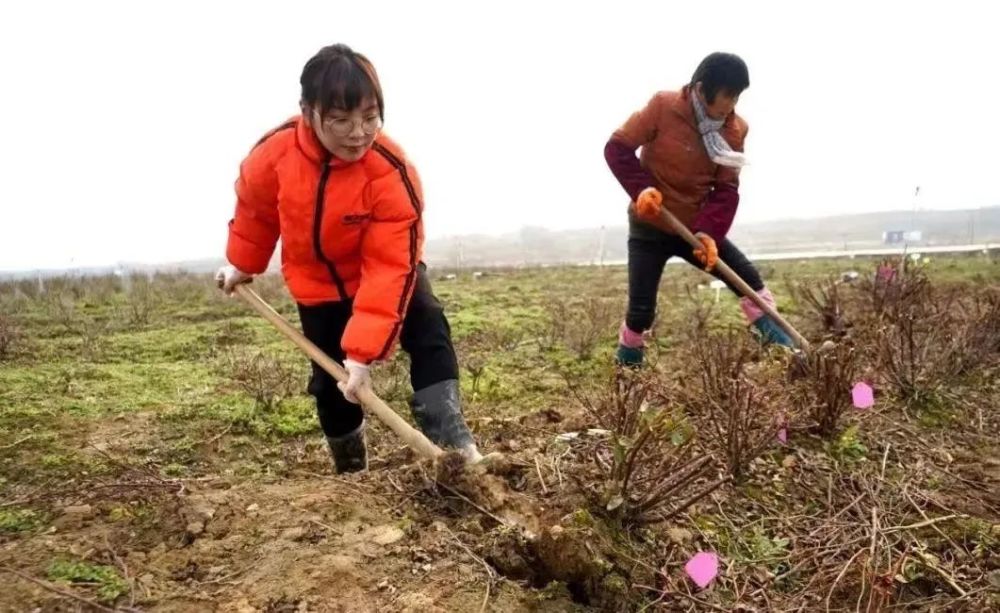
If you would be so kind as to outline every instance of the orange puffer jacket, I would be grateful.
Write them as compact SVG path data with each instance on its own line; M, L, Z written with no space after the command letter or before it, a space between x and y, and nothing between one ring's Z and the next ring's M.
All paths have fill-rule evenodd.
M246 273L259 274L265 270L280 236L282 271L292 297L304 306L353 298L353 313L341 341L348 358L366 364L389 357L393 352L415 282L423 245L422 190L418 175L399 147L387 137L379 134L372 148L359 160L349 164L329 155L300 116L287 122L261 139L243 162L236 185L237 203L234 217L230 222L226 255L230 263Z

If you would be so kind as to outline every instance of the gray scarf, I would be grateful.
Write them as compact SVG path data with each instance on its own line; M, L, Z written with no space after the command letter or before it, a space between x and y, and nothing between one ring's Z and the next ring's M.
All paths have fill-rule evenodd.
M731 167L740 168L748 163L744 154L734 151L719 132L726 119L717 120L709 117L696 91L692 87L689 93L704 145L711 160L717 164Z

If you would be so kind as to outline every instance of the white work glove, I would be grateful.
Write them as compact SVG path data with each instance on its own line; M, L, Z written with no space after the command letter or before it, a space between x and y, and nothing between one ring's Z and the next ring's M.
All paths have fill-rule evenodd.
M254 276L241 271L234 266L227 265L220 268L215 277L218 287L227 294L231 295L238 284L251 282Z
M344 368L348 371L349 377L347 383L338 382L338 387L348 401L357 404L361 404L356 394L365 388L370 388L371 384L370 372L368 366L354 361L350 359L344 359Z

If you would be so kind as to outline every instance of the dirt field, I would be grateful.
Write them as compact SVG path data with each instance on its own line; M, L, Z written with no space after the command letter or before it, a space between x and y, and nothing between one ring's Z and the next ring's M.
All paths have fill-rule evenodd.
M454 280L434 270L435 290L446 306L462 364L467 419L485 451L503 451L509 462L492 475L476 474L450 486L376 423L370 432L371 471L335 477L305 386L309 362L241 301L220 296L208 277L58 279L0 286L0 611L140 610L145 611L777 611L997 611L1000 598L1000 260L979 254L897 269L877 281L875 261L784 262L763 267L780 307L818 348L827 339L836 344L799 362L780 349L760 350L743 324L734 297L698 286L709 279L689 267L668 267L646 370L619 374L611 365L627 280L622 268L576 268L462 273ZM399 356L376 372L376 392L408 418L406 356ZM684 564L699 550L718 554L720 575L702 591L684 573ZM293 321L296 312L278 278L266 277L252 286ZM872 384L875 406L855 409L850 392L858 381ZM853 282L833 283L848 269L861 273Z

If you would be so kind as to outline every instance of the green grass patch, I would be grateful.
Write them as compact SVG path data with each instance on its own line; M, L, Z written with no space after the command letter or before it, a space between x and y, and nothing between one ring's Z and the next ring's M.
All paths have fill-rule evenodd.
M50 580L74 584L83 583L95 585L98 599L104 603L111 603L128 592L128 585L115 569L109 566L91 564L83 561L57 560L50 564L47 573Z
M36 528L42 523L42 519L41 515L31 509L0 508L0 534L6 533L11 534L21 533L30 531Z

